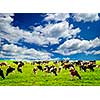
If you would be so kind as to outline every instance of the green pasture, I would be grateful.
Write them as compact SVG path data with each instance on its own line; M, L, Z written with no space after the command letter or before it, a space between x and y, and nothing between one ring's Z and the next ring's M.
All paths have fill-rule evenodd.
M34 65L32 65L29 63L25 63L25 65L23 67L23 73L18 72L17 69L17 65L16 65L11 61L10 60L5 62L9 63L8 64L15 68L16 68L16 70L8 75L5 79L2 79L0 76L0 86L100 86L100 68L95 68L94 72L90 72L90 70L87 70L87 72L80 71L78 66L76 66L76 70L79 72L82 78L82 80L79 80L76 76L73 81L70 76L69 70L65 70L63 69L56 77L54 74L50 73L43 72L39 71L38 72L36 75L34 75L32 70L33 70ZM1 68L4 72L4 76L6 73L7 66L2 66ZM96 61L97 65L100 65L100 61ZM48 63L51 64L52 64L52 62ZM56 65L59 66L59 65L60 64ZM1 60L0 62L2 62Z

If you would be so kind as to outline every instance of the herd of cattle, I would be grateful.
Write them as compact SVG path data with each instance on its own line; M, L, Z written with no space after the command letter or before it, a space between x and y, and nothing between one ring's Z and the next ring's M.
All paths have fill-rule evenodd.
M39 70L43 71L41 72L52 73L56 76L58 75L58 72L59 74L62 70L63 69L67 70L68 69L70 73L70 74L73 78L75 76L79 78L80 80L81 78L81 76L75 68L75 66L77 66L81 69L79 70L84 70L82 71L86 72L88 68L90 71L94 71L94 68L97 67L96 62L97 61L75 61L71 62L68 60L64 60L60 61L54 61L52 65L49 65L49 62L51 61L35 61L31 63L30 62L31 66L34 66L35 64L35 67L33 67L33 73L36 74L37 74L38 70ZM2 69L3 66L7 66L8 67L6 71L6 76L7 76L15 70L16 69L12 67L6 62L1 62L0 65L0 75L4 80L5 78L5 77L4 73ZM23 72L22 70L23 66L28 62L17 61L13 61L13 63L17 65L17 71L21 73ZM59 62L59 66L58 67L56 66Z

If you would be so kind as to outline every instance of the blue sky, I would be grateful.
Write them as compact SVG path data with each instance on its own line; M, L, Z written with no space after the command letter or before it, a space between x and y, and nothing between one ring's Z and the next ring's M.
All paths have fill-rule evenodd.
M100 14L96 13L47 13L18 13L12 14L8 13L4 14L5 13L1 14L0 15L0 59L6 59L25 60L41 60L60 59L80 60L100 60Z

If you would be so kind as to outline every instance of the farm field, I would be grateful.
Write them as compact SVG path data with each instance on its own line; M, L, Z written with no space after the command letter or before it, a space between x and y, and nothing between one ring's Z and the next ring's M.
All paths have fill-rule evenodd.
M78 66L75 66L76 70L78 71L82 78L80 81L76 76L73 81L70 76L69 70L62 69L62 70L56 77L54 74L50 73L42 72L43 71L38 71L36 75L34 75L33 70L34 65L32 65L29 63L25 63L25 66L24 64L22 71L23 69L23 73L19 73L17 70L17 65L16 65L11 61L9 60L5 62L9 63L8 64L15 68L15 71L11 73L3 79L0 76L0 86L100 86L100 68L96 68L95 67L94 72L90 72L90 70L87 70L87 72L80 71ZM2 66L1 68L4 72L4 76L6 73L7 66L6 68L6 66ZM96 64L99 65L100 65L100 61L96 61ZM4 62L2 59L0 62Z

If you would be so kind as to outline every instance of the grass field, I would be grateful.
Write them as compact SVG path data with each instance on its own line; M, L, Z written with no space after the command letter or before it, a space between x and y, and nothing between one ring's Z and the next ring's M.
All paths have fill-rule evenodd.
M48 73L43 72L39 71L38 72L35 76L32 71L34 66L30 64L25 64L23 67L23 73L19 73L17 70L17 69L12 73L11 73L3 80L0 76L0 86L100 86L100 68L95 68L95 71L94 72L90 72L88 69L87 72L80 71L78 67L76 67L76 68L80 74L82 78L82 80L80 80L77 78L76 78L73 80L72 81L68 70L64 70L64 68L56 77L54 74ZM16 65L11 62L13 61L8 60L10 61L7 61L11 66L17 68L17 66ZM5 75L7 67L5 66L0 67L3 69ZM96 61L97 64L100 65L100 61ZM1 60L0 62L2 62Z

